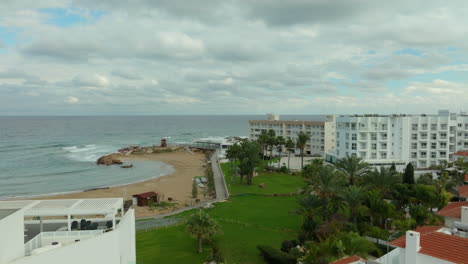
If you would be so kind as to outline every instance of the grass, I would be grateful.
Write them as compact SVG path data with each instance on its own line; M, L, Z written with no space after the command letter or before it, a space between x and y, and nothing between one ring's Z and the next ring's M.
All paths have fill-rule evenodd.
M215 242L228 264L243 263L249 264L264 263L256 247L260 244L279 248L282 241L289 239L296 239L302 221L301 217L291 212L297 207L296 196L279 197L256 195L233 196L227 202L217 203L213 208L203 209L221 224L222 233L215 238ZM208 255L206 246L203 254L196 254L196 239L189 236L183 224L147 231L137 231L137 263L141 264L164 263L203 263ZM230 188L238 193L254 193L261 194L293 192L304 184L299 176L274 173L262 173L253 180L257 184L261 182L265 182L266 188L262 190L255 185L250 186L232 183ZM170 217L186 218L193 214L194 210L190 210ZM222 164L223 170L226 171L226 166Z
M158 208L163 208L172 207L177 205L177 203L173 202L172 202L160 201L162 202L151 204L148 206L153 209Z
M281 173L259 172L258 176L254 177L252 185L247 185L244 178L244 183L240 183L240 176L235 177L233 168L231 163L222 163L221 166L224 172L226 181L230 194L233 195L245 193L266 194L275 194L294 193L300 188L304 186L304 181L300 175L293 175ZM258 185L263 182L266 188L259 188Z

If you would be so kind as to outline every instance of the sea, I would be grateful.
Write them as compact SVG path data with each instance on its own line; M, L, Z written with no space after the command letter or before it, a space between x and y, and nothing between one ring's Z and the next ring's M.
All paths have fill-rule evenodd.
M156 161L134 161L132 169L123 169L118 166L108 166L96 165L96 161L100 156L116 152L118 149L133 145L144 146L159 145L162 138L166 138L170 145L189 143L197 139L207 137L248 136L248 120L257 119L265 119L265 116L237 116L233 115L225 116L216 115L210 116L175 116L83 116L61 117L0 117L0 198L24 198L47 194L56 194L129 184L169 174L175 169L168 164ZM282 116L281 119L290 120L323 120L324 116Z

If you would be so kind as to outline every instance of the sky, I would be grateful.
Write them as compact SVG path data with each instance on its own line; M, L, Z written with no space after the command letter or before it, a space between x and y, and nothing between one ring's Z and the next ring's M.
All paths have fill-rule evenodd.
M135 0L131 1L95 0L0 0L0 115L92 115L253 114L275 113L284 114L434 113L439 109L448 109L454 112L468 111L468 1L400 0L388 1L366 0L223 0Z

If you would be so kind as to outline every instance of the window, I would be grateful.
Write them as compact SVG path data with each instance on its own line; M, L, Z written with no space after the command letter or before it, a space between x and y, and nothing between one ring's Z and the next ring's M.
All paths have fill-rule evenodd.
M382 124L381 127L382 130L387 130L387 124Z
M426 158L427 154L425 151L421 151L420 153L420 157L422 158Z
M378 149L377 148L377 144L376 143L372 143L371 145L371 149L374 150Z
M381 149L387 149L387 143L381 143Z
M427 130L428 126L428 124L422 124L422 130Z
M427 143L426 142L422 142L421 144L421 148L425 149L426 147L427 149Z
M431 158L436 158L436 152L431 152Z
M445 142L441 142L440 145L441 148L446 148L447 147L447 143Z
M387 153L386 152L382 152L381 154L380 152L380 155L382 159L386 159L387 157Z
M357 144L356 143L352 143L351 147L352 145L352 150L356 150L357 148Z
M372 133L371 136L371 140L377 140L377 134L376 133Z
M345 148L348 149L349 149L349 143L347 141L345 144Z
M434 142L432 143L431 144L431 149L436 149L437 147L436 148L437 144Z
M360 144L360 148L362 149L366 149L367 148L367 144L362 142Z
M442 130L446 130L447 128L447 124L442 124L440 125Z
M446 139L447 138L447 134L445 133L440 133L441 140L442 139Z
M444 151L440 151L439 154L441 157L445 157L446 156L446 152Z
M356 123L351 123L351 128L352 130L356 130Z
M417 158L417 152L412 152L411 155L412 158Z
M421 132L421 139L427 139L427 133L423 132L422 134Z
M360 156L361 158L365 158L366 156L366 152L360 152Z
M381 133L381 138L382 140L386 140L387 138L387 133Z
M437 124L431 124L431 130L437 130Z
M346 140L349 140L349 133L346 133Z
M371 153L371 159L376 159L377 157L377 153Z
M412 129L413 131L418 130L418 124L412 124Z
M340 141L337 141L337 147L340 147Z
M417 149L417 143L412 143L411 145L411 149Z
M436 140L437 138L437 134L432 134L431 137L431 139Z
M362 140L367 140L367 134L365 133L360 133L360 136Z
M355 140L353 141L357 140L357 134L353 133L352 136L352 140Z
M417 140L418 138L417 134L412 134L412 140Z

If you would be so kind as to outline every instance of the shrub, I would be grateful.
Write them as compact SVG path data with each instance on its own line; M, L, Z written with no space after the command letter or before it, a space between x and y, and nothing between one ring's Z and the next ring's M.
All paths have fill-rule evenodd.
M296 262L296 258L288 254L269 246L264 246L260 245L256 247L260 252L260 253L266 262L270 264L295 264Z

